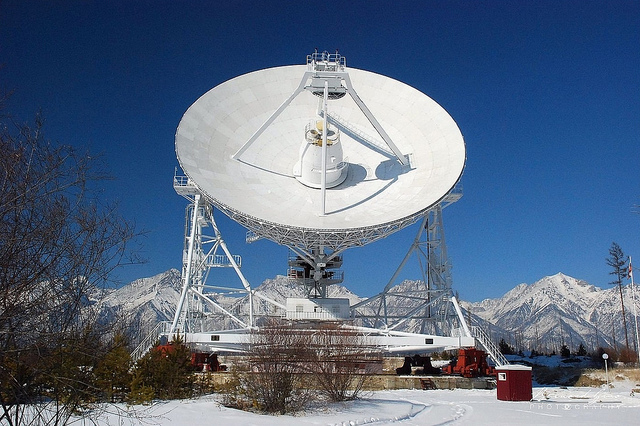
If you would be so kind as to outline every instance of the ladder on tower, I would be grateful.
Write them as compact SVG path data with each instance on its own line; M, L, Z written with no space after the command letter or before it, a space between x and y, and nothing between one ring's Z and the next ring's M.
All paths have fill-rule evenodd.
M471 332L474 338L478 341L493 360L497 366L502 366L511 364L506 358L484 330L478 326L471 326Z

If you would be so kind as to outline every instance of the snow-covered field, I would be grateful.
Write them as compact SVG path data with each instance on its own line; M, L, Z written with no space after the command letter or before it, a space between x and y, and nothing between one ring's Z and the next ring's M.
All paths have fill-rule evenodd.
M148 407L131 407L136 411L137 419L104 413L98 420L99 425L176 425L203 426L208 425L261 426L308 425L374 425L378 424L419 425L467 424L482 425L595 425L612 424L623 425L638 424L640 416L640 394L633 396L631 391L639 386L627 381L617 381L614 388L560 387L534 387L532 402L509 402L497 400L496 390L400 390L375 392L360 400L346 403L334 404L327 408L310 410L300 415L262 415L227 408L219 404L215 395L193 400L176 401L161 403Z

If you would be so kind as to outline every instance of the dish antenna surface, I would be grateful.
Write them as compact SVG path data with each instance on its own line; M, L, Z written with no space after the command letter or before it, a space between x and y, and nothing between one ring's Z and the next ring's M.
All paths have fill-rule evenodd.
M371 72L347 67L343 55L316 52L307 56L307 65L275 67L245 74L218 85L199 98L184 114L176 132L176 152L180 165L191 182L212 204L253 233L289 247L300 256L297 267L318 284L331 260L347 248L364 245L384 237L415 222L449 193L460 179L465 163L465 145L459 128L447 112L427 95L397 80Z
M411 223L450 192L461 177L465 161L465 148L461 132L449 114L431 98L404 83L375 73L346 67L343 56L325 53L309 54L307 66L288 66L265 69L240 76L223 83L207 92L191 106L183 116L176 133L176 152L181 167L194 184L222 211L258 235L286 245L304 245L318 243L336 250L345 245L363 245L386 229L396 230ZM349 243L347 235L361 232L361 240ZM327 159L313 161L324 152Z

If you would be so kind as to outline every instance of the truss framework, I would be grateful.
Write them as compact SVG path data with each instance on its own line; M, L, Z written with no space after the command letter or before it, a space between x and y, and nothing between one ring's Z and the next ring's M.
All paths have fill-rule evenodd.
M250 230L252 239L265 238L280 244L295 247L304 252L309 252L319 246L323 246L336 253L340 253L350 247L356 247L363 246L383 238L418 221L428 209L398 220L380 225L345 230L319 229L288 227L262 220L236 211L216 200L216 207L237 223Z
M190 202L186 208L185 221L185 239L183 255L181 294L169 332L197 333L203 331L207 316L214 312L223 313L238 328L251 328L254 322L253 315L253 293L249 283L241 272L241 257L230 253L219 231L213 216L213 207L191 181L187 178L176 174L174 178L174 190ZM249 317L242 319L227 310L215 300L214 295L234 295L243 294L248 295L249 305ZM233 268L241 281L242 287L212 286L206 284L211 268ZM215 289L215 294L209 291ZM206 231L210 227L212 231Z
M373 339L390 352L434 348L449 347L458 343L470 344L473 340L452 291L451 269L446 251L442 218L442 208L458 200L462 192L454 191L445 197L442 202L425 214L417 234L407 254L381 293L353 306L350 323L361 332L371 336L379 336ZM213 217L213 206L187 177L175 175L173 189L189 201L185 216L185 242L183 258L181 295L172 324L163 333L168 336L183 332L189 336L189 341L202 347L227 351L241 351L248 333L255 328L254 297L259 297L277 312L286 310L285 306L253 290L241 271L241 257L230 254ZM232 267L241 281L241 286L234 287L206 284L211 268ZM413 256L419 261L422 278L411 285L396 285L399 274ZM248 300L248 314L239 310L231 312L215 299L221 295L246 295ZM222 315L228 319L229 330L212 332L206 321L214 315ZM423 343L451 335L452 340L436 345ZM337 266L341 266L342 259L334 253L333 258ZM326 294L308 294L309 297L326 297ZM387 308L392 302L395 308L392 312ZM343 281L334 275L333 281Z
M470 334L454 296L452 288L451 265L447 256L442 215L442 209L459 199L462 195L459 189L448 195L438 204L427 212L407 253L382 292L352 307L353 317L364 325L385 330L411 329L423 334L428 333L440 335L451 335L454 329L464 328L466 336ZM422 279L409 283L399 283L398 280L401 272L411 259L417 260ZM390 305L394 306L393 313L388 309Z

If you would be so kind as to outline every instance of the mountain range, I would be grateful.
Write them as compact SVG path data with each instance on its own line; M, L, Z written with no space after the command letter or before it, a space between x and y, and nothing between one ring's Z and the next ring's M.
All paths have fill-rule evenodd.
M501 297L472 303L460 301L470 324L482 326L496 343L503 339L517 350L535 350L548 353L559 350L563 344L574 352L581 343L588 351L601 347L625 346L625 337L618 288L601 289L584 281L560 273L540 279L532 284L519 284ZM180 297L181 287L180 271L172 269L155 276L136 280L120 288L111 290L96 301L101 317L106 320L120 320L129 327L130 335L143 338L161 321L171 321ZM265 280L256 290L258 294L284 305L287 297L304 297L302 288L290 282L286 276ZM238 318L248 318L249 306L247 297L232 297L222 294L210 294L213 301ZM630 285L622 287L626 311L629 344L632 349L636 340L632 290ZM257 317L268 315L280 316L285 312L260 298L254 298L254 311ZM208 316L206 325L209 329L232 328L238 327L228 315L215 314ZM352 304L365 300L340 285L329 286L329 297L348 298ZM408 322L406 331L415 331L416 324ZM398 286L411 286L413 282L407 281ZM640 292L634 296L640 300ZM392 311L395 306L387 306Z
M461 303L474 320L486 326L495 340L503 338L515 348L532 349L543 352L558 351L563 344L573 351L582 343L587 350L602 347L620 347L626 344L625 333L618 287L602 289L578 279L559 273L552 276L547 276L532 284L519 284L500 298L488 299L474 303ZM633 300L635 296L640 303L640 292L634 295L630 285L623 286L623 295L625 305L629 345L632 349L636 340Z

